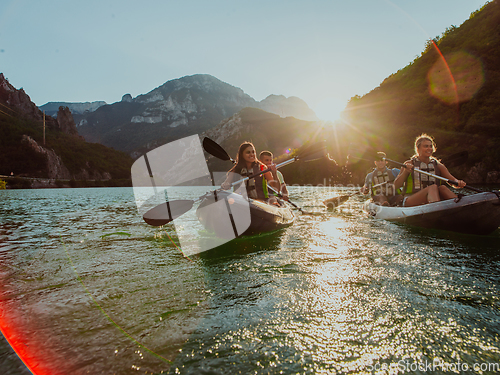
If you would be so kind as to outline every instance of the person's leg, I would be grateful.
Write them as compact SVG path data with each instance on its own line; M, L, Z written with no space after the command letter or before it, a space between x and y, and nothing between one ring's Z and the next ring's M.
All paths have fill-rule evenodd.
M405 207L410 207L429 203L436 202L440 200L439 190L436 184L429 186L422 190L406 198Z
M377 195L372 198L372 199L374 203L379 204L383 206L388 206L389 204L387 197L384 195Z
M388 199L390 206L394 207L395 206L400 206L404 198L404 196L402 195L397 195L393 196Z
M451 191L450 191L447 186L443 185L439 186L439 191L440 199L443 200L453 199L457 197L458 196Z

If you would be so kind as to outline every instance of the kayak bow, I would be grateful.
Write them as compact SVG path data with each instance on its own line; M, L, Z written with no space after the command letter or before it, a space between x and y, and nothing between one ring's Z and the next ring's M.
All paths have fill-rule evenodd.
M370 200L366 201L363 208L367 212L374 218L413 225L418 227L438 229L470 234L483 235L487 235L497 230L500 224L500 199L495 193L487 192L464 196L460 199L453 199L431 203L423 205L411 207L390 207L377 205Z

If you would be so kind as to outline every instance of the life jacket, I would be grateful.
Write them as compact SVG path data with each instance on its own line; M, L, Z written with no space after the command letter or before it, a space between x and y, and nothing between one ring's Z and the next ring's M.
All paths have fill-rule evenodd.
M263 184L265 179L262 174L246 181L245 180L246 189L248 197L254 199L259 199L263 200L268 198L267 185L265 189ZM251 169L243 168L237 168L233 171L239 174L243 177L248 177L260 172L264 170L265 166L255 163L254 163Z
M405 182L404 186L404 190L405 194L413 194L431 185L436 184L440 184L440 181L433 177L420 173L412 171ZM411 160L413 163L414 167L426 172L441 176L441 173L436 159L431 159L428 164L420 161L417 157L413 157Z
M371 192L371 196L373 197L377 195L393 196L397 193L394 187L393 182L395 179L394 175L391 170L386 167L382 172L376 168L372 172L371 181L372 187ZM372 186L379 184L386 182L388 182L384 185L375 187Z
M262 184L264 192L266 195L267 196L279 196L279 194L275 193L272 189L270 192L267 185L267 181L264 177L262 180ZM284 184L284 180L283 176L280 171L277 171L277 173L278 179L281 185Z

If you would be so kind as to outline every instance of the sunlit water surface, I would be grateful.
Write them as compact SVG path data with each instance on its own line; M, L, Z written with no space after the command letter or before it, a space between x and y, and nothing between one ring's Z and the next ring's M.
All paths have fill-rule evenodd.
M371 219L362 212L362 198L352 199L331 214L321 208L321 200L345 192L331 188L290 188L295 203L310 211L322 212L315 216L298 214L294 226L270 234L237 240L186 259L179 250L174 226L156 228L146 225L136 211L132 189L125 188L0 191L0 323L5 334L35 372L45 374L128 374L148 373L217 374L376 373L423 373L414 366L429 363L451 366L500 363L500 234L482 237L419 229ZM29 374L3 339L0 345L0 366L6 374ZM186 199L196 198L196 192L187 191Z

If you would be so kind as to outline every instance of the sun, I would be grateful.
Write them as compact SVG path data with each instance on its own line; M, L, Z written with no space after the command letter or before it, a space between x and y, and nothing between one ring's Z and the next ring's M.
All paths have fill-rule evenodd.
M347 100L342 100L337 98L331 97L325 97L316 105L312 108L320 120L329 121L333 122L341 118L341 114L344 110L347 104Z

